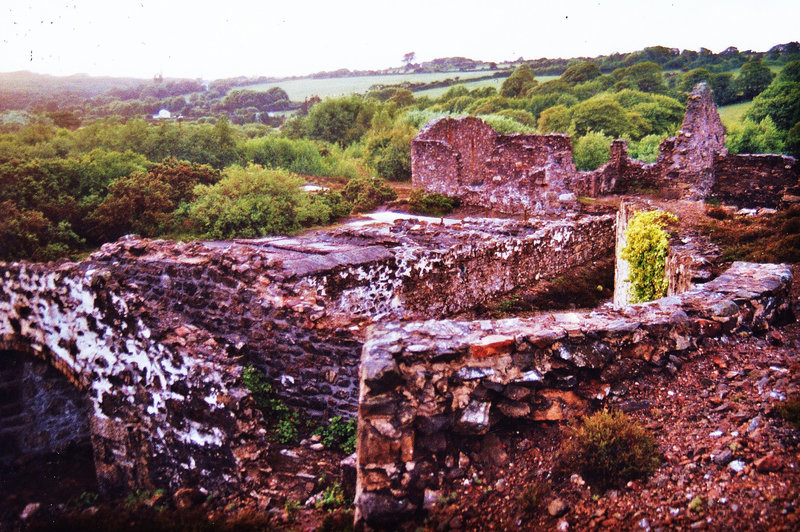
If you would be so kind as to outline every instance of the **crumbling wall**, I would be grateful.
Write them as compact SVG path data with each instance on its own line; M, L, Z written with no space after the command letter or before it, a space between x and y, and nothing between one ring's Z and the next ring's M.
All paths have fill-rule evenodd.
M800 181L800 165L794 157L770 154L761 154L757 155L728 155L716 157L714 161L715 182L710 193L723 203L748 208L766 207L777 208L786 190L797 186Z
M0 351L0 466L19 460L29 460L49 453L61 451L72 445L88 444L90 440L89 421L89 408L81 392L61 374L45 362L23 353L15 351Z
M570 138L565 135L498 135L491 127L474 117L438 119L425 127L412 142L412 185L461 199L466 204L486 207L509 213L562 211L574 205L574 196L595 196L647 189L668 190L676 197L699 200L715 194L737 205L776 206L785 188L798 185L798 171L795 159L778 156L727 156L723 128L710 90L704 82L696 86L689 97L684 120L676 136L662 141L656 163L646 164L628 157L626 141L614 140L610 147L610 161L593 172L578 172L574 165Z
M365 328L372 320L441 317L608 254L613 243L614 217L571 217L562 221L530 222L507 220L468 220L443 225L414 220L353 226L296 238L281 237L236 243L179 243L126 238L107 244L81 264L0 264L0 349L15 349L45 361L67 377L89 404L89 424L100 488L110 492L137 487L199 487L219 493L257 489L266 479L258 464L268 445L260 416L241 379L243 366L252 364L266 372L282 400L311 414L352 416L357 408L360 352Z
M574 201L574 197L568 197L567 183L576 175L570 138L565 135L535 135L525 134L499 135L486 123L475 117L445 118L433 121L420 131L411 144L413 186L460 198L464 204L488 207L503 212L540 212L558 210Z
M377 527L397 525L421 510L426 490L440 490L444 478L457 479L460 442L481 437L502 420L560 420L581 414L608 395L613 386L638 374L671 366L670 356L693 350L707 337L732 336L742 332L761 333L791 317L790 294L791 268L786 265L734 263L724 275L679 295L617 310L607 307L590 312L552 314L533 318L470 322L432 321L421 323L385 323L374 328L363 348L360 381L356 522Z

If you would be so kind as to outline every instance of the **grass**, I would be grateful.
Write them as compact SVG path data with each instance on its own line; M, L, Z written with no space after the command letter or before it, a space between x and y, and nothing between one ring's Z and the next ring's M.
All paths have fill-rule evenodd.
M718 110L723 125L727 128L741 123L744 115L753 101L743 102L719 107Z
M722 250L721 259L726 262L740 260L754 262L800 262L800 207L794 206L772 215L760 216L737 216L728 209L721 207L707 207L707 218L701 221L698 227L700 232L710 237Z
M386 75L358 76L335 78L312 79L308 78L287 80L239 87L235 88L256 91L265 91L277 86L283 89L292 101L302 101L314 95L324 98L326 97L368 92L371 86L378 84L390 85L405 82L421 83L454 78L466 79L485 76L497 72L490 70L483 70L479 71L428 73L417 73ZM498 80L486 80L491 82L498 81L498 88L503 79ZM414 95L427 93L427 91L422 91Z

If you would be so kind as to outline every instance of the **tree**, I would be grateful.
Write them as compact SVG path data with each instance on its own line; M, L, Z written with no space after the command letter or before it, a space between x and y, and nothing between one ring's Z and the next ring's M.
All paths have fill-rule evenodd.
M306 124L309 137L315 139L346 146L361 139L368 129L376 109L376 103L372 100L363 98L357 95L351 95L338 98L328 98L310 108Z
M569 109L562 105L556 105L541 112L538 122L538 128L540 132L544 134L557 132L566 133L569 129L572 119L572 115Z
M575 105L572 109L572 122L578 136L584 135L589 131L602 132L618 139L628 132L631 124L626 111L609 95L602 94Z
M763 65L760 59L756 59L742 65L739 75L736 82L740 93L744 100L750 100L756 96L769 86L775 75L767 66Z
M603 134L590 131L585 135L575 141L573 159L578 170L593 170L604 164L609 160L610 154L610 144L613 139Z
M516 98L524 95L527 89L536 84L533 72L527 64L523 64L518 67L515 70L503 83L500 90L500 95L504 97Z
M402 58L403 65L407 68L414 62L415 58L415 52L412 51L407 53L403 55L403 60Z
M588 61L584 61L572 65L566 69L560 78L563 81L572 85L589 81L594 79L601 75L601 72L599 68L594 62Z
M783 130L787 130L800 120L800 82L775 81L765 90L755 97L745 116L758 123L767 116L771 117L777 127Z
M128 233L135 233L148 237L156 236L164 229L170 219L170 213L176 205L169 199L173 192L172 187L153 174L137 172L128 177L120 178L109 184L109 194L90 216L95 228L96 237L101 241L109 241Z

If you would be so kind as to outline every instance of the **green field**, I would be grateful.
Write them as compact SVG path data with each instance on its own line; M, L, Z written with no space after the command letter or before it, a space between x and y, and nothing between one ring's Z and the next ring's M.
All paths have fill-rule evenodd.
M405 82L422 83L452 78L467 79L485 76L497 72L490 70L482 71L431 73L361 76L313 79L307 78L245 86L236 88L257 91L265 91L277 86L283 89L292 101L302 101L314 95L321 97L337 96L355 93L366 93L372 86L378 84L389 85ZM492 82L502 83L502 79L485 81Z
M750 101L724 106L718 108L721 120L726 127L729 128L733 125L741 123L743 117L752 102Z
M460 83L458 84L463 85L471 90L482 87L491 86L499 90L505 78L496 78L494 79L483 80L471 82ZM415 98L424 96L434 99L439 97L447 91L451 87L439 87L441 88L436 88L419 91L414 93ZM536 78L540 83L554 79L558 79L560 76L551 75L545 76L546 75L538 76L537 74Z

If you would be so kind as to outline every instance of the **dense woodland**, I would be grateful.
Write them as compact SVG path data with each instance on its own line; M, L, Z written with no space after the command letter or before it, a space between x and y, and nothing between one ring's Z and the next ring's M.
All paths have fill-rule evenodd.
M444 116L479 115L500 132L564 132L572 135L577 167L592 170L607 160L610 139L627 138L631 155L645 161L654 161L661 140L674 134L682 119L688 92L697 82L708 82L719 105L752 101L741 122L726 132L731 153L783 152L800 156L800 45L791 42L764 53L740 52L732 47L719 54L652 47L639 52L588 59L516 61L500 88L453 85L439 98L416 97L408 85L374 87L368 94L292 102L280 87L261 92L242 88L255 80L240 78L205 83L198 80L125 80L75 77L57 78L16 73L0 75L0 260L74 258L126 233L177 238L231 238L293 233L306 227L328 224L357 210L367 210L394 195L379 178L407 181L410 177L410 141L429 120ZM308 194L300 188L311 176L340 178L347 183L342 191ZM457 58L418 65L408 62L407 70L499 67ZM151 120L160 109L168 109L177 120ZM539 82L537 76L556 74L559 78Z

